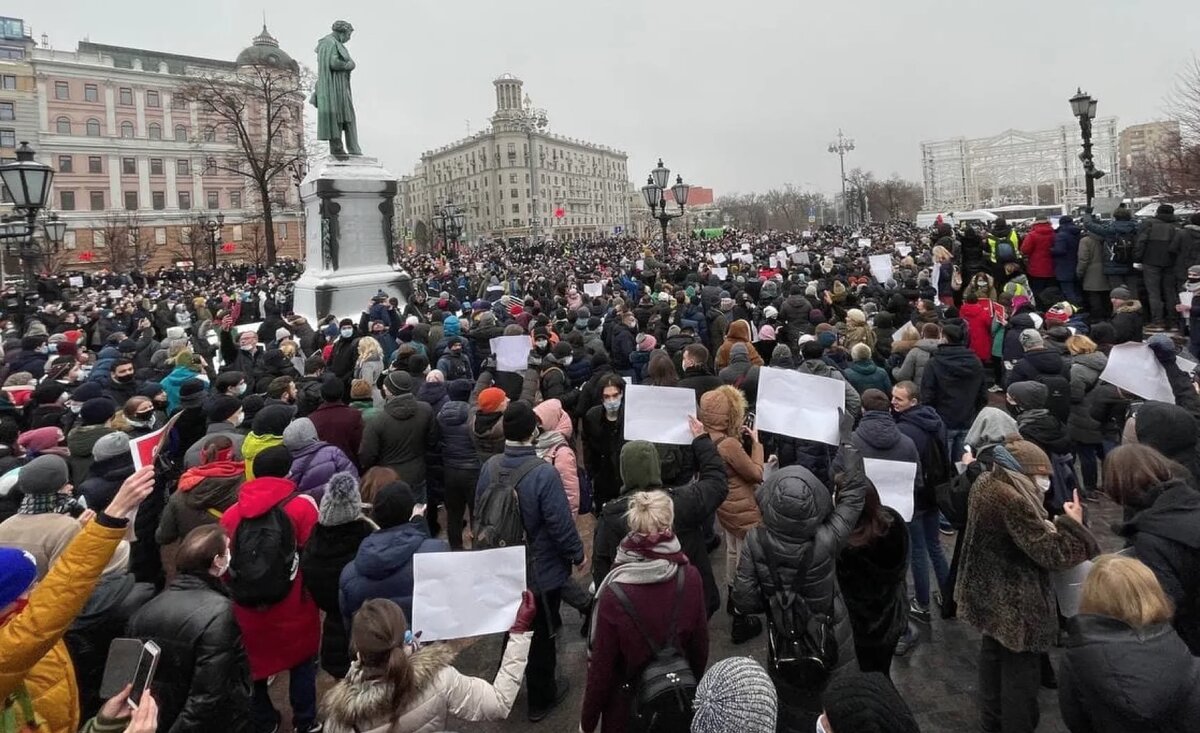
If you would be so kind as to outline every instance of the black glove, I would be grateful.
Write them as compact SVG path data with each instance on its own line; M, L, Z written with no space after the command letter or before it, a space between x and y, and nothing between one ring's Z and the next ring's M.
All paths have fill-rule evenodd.
M852 415L843 409L839 409L839 444L845 446L850 444L855 421Z

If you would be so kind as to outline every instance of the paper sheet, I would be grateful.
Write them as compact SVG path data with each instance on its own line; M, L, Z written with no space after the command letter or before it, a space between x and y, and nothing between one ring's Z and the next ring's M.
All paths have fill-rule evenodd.
M521 335L494 337L490 341L490 347L496 358L498 371L507 372L517 372L525 370L528 366L528 360L531 344L529 337Z
M635 265L636 270L641 271L645 269L645 263L644 259L637 259Z
M795 253L797 250L797 245L787 245L785 249L786 253L790 255Z
M1078 615L1082 594L1082 587L1094 564L1090 559L1078 565L1061 571L1049 571L1053 590L1058 601L1059 609L1063 616L1068 618ZM1115 553L1121 555L1132 556L1131 550L1127 548Z
M1177 356L1176 360L1176 364L1185 374L1192 374L1198 366L1197 362L1192 361L1181 356Z
M936 293L939 289L941 269L936 262L931 266L930 277L931 285Z
M794 263L802 265L806 265L810 263L809 254L806 252L797 252L792 254L792 259Z
M83 276L70 276L68 280L69 280L69 286L79 288L83 287Z
M802 439L812 440L834 445L838 445L839 429L839 409L845 409L845 383L840 380L801 373L796 371L763 366L760 370L758 391L755 409L758 429Z
M869 259L869 265L872 275L881 285L893 279L893 268L891 259L891 255L882 254L880 255L872 255Z
M728 276L728 268L722 267L712 267L712 273L717 276L719 280L723 282L727 280Z
M726 255L722 253L716 253L712 255L712 260L714 264L719 265L724 264L727 260Z
M912 252L912 248L906 244L902 243L897 243L895 247L895 251L902 257L906 257Z
M628 385L625 394L624 440L647 440L652 442L679 445L691 445L693 440L687 418L697 412L696 395L694 390L687 388Z
M1194 293L1187 291L1183 291L1178 294L1178 299L1181 304L1189 308L1192 306Z
M423 642L463 638L506 631L512 626L526 583L525 546L466 552L417 553L413 558L413 616L411 627Z
M740 249L744 252L749 252L751 248L751 245L747 243L744 243L740 245Z
M1158 361L1150 347L1140 343L1117 344L1112 348L1106 367L1099 378L1125 391L1146 399L1175 404L1174 395L1162 365Z
M858 245L860 249L869 249L871 246L872 240L869 238L858 238Z
M111 299L118 299L122 297L122 291L118 289L116 290L107 290L107 296Z
M832 250L833 258L838 259L844 257L846 253L844 248L838 247L834 247Z
M603 291L603 283L585 283L583 286L583 290L585 294L591 297L597 297L601 295Z
M880 497L881 503L894 509L907 522L912 520L914 508L914 495L917 464L913 462L907 462L868 458L864 458L864 468L867 476L873 483Z

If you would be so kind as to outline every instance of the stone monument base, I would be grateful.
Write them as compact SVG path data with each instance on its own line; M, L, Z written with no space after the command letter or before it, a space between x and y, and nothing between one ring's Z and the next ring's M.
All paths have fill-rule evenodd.
M315 162L301 185L301 197L306 217L306 270L295 283L293 310L314 322L328 315L353 318L357 324L360 313L370 306L372 298L381 290L404 304L411 293L411 280L395 261L393 224L397 179L380 165L377 159L364 156L350 156L346 158L325 157Z

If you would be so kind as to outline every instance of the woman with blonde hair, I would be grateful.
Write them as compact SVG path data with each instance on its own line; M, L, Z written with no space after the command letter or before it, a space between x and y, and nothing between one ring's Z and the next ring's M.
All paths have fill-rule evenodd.
M652 660L657 649L674 646L686 660L696 681L702 677L708 659L708 632L702 579L697 569L691 565L672 529L675 511L671 496L660 490L634 492L629 497L625 518L630 531L620 543L614 565L597 589L589 637L590 654L579 730L591 733L599 727L605 733L649 729L631 719L629 685L636 681L636 673ZM686 722L658 720L656 730L687 730Z
M372 386L374 394L377 390L378 380L384 369L383 352L379 342L373 338L359 338L357 355L354 373L354 378L367 380Z
M932 250L933 267L937 270L936 284L939 302L947 306L954 306L954 288L953 283L955 270L951 251L940 245L935 245ZM931 271L931 283L934 275Z
M324 733L410 733L445 730L449 717L471 722L507 719L520 688L532 636L531 628L536 609L532 592L525 590L494 681L463 675L452 666L455 654L454 647L440 642L419 647L408 633L410 626L401 607L388 599L368 599L354 615L350 637L353 661L346 677L324 695L323 705Z
M1066 346L1071 357L1070 373L1070 409L1067 425L1074 452L1079 458L1085 499L1095 501L1101 462L1112 448L1104 442L1100 424L1091 414L1091 402L1089 396L1098 385L1100 377L1107 365L1107 357L1088 336L1077 334L1067 338Z
M731 586L736 575L741 550L747 533L763 521L756 498L756 490L763 479L764 451L756 429L744 424L747 405L745 395L735 387L724 385L704 394L700 401L698 417L711 438L725 464L729 488L728 495L717 511L717 517L725 538L727 593L726 611L733 617L731 635L734 643L742 643L756 637L763 630L758 617L737 613L733 606Z
M1182 733L1195 730L1200 717L1200 659L1195 658L1171 626L1172 605L1152 571L1137 559L1111 554L1097 557L1083 586L1079 614L1069 621L1069 637L1060 673L1059 702L1064 721L1072 732L1119 733Z

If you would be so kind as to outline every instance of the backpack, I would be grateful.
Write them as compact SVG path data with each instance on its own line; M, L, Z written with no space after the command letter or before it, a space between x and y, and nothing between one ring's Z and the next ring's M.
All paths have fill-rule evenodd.
M521 480L545 461L535 455L530 457L513 469L502 465L503 454L490 458L490 481L487 488L477 501L474 512L473 549L491 549L526 544L526 532L520 510L517 487Z
M242 518L234 534L232 559L229 568L231 595L237 604L247 607L264 607L279 603L287 597L297 574L299 562L298 548L292 523L284 508L299 493L293 492L262 515Z
M1003 238L995 238L996 244L995 250L996 262L1001 264L1015 262L1019 261L1018 255L1012 243L1011 234L1007 237Z
M1106 243L1106 248L1109 262L1116 265L1129 266L1134 265L1136 245L1134 232L1119 232L1114 240Z
M818 613L811 610L797 587L804 577L803 569L809 565L812 549L811 543L803 556L792 587L783 584L770 551L764 544L761 549L775 590L768 597L764 592L764 604L767 610L768 668L772 675L802 689L809 690L823 689L837 665L839 655L831 607L828 613Z
M618 583L612 583L609 587L653 653L651 659L636 675L631 696L629 730L642 732L685 733L690 729L697 681L688 661L678 648L677 623L685 579L684 567L680 567L676 573L675 593L667 635L663 645L656 644L647 632L632 603Z
M1056 374L1039 374L1033 379L1047 388L1048 394L1045 406L1048 411L1065 426L1069 420L1071 403L1070 384L1066 378Z
M928 440L926 454L921 456L923 490L926 499L930 499L930 503L936 503L936 497L939 491L939 487L949 483L956 475L948 455L944 441L934 436Z

